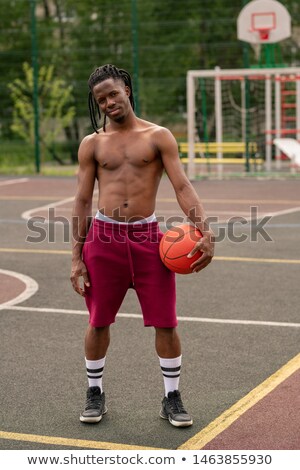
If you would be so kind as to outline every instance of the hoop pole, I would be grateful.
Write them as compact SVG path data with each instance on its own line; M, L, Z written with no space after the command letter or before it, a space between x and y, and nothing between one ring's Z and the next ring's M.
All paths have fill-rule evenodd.
M222 94L220 75L220 67L216 66L215 69L216 73L215 80L215 109L216 131L216 140L217 144L221 144L223 140L222 117L222 99L221 92ZM220 178L222 177L223 169L222 161L223 155L221 148L221 146L218 146L217 151L217 159L221 162L217 165L218 177Z
M265 112L266 120L265 124L266 136L266 146L265 144L266 152L266 171L271 172L272 152L272 142L270 139L270 132L272 129L272 89L271 76L267 74L265 84Z
M187 132L188 130L188 160L187 173L189 180L195 180L195 160L194 162L195 154L194 144L195 136L195 91L194 78L192 74L188 72L187 77L187 107L188 127Z
M246 96L246 92L245 81L244 79L240 81L241 85L241 101L242 105L241 116L241 120L242 138L243 142L246 142ZM243 155L244 159L246 157L245 152Z
M242 96L242 107L245 111L244 113L242 112L242 135L243 141L246 143L244 157L246 161L245 166L245 171L248 172L250 171L249 156L249 103L250 99L249 92L249 79L247 76L242 78L241 84L242 84L241 88ZM243 63L245 68L249 68L250 64L249 63L249 52L250 44L247 42L243 42ZM243 0L243 7L247 4L248 0Z
M133 69L134 94L135 104L135 111L137 116L140 116L139 90L139 54L138 43L139 45L138 36L138 16L136 0L131 0L131 23L132 45Z
M245 168L246 172L250 172L250 164L249 159L250 161L249 148L249 134L250 136L249 127L249 121L250 115L249 117L250 99L250 91L249 80L247 76L245 78L245 109L246 113L245 116L245 120L246 128L245 126L246 136L246 141L245 139L246 147L246 156L245 154L246 159Z
M296 138L299 142L300 138L300 75L299 73L296 77L296 127L297 131L296 134Z
M280 76L276 74L275 81L275 137L280 139L281 135L281 83ZM276 169L280 169L281 167L281 152L278 147L276 147L275 152L276 165Z
M40 173L40 148L39 115L39 98L38 85L39 77L38 54L37 37L36 14L36 0L30 0L31 22L31 39L32 57L33 79L33 97L34 119L34 143L35 159L36 173Z

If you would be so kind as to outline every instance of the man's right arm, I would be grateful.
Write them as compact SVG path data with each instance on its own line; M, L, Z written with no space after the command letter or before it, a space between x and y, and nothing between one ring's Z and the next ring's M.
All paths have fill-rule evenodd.
M75 197L72 215L72 257L71 280L74 290L84 297L84 289L80 287L80 278L82 277L85 285L89 285L89 281L87 271L82 259L82 250L89 227L92 213L92 203L93 193L96 175L96 163L94 157L94 141L95 137L94 134L84 138L79 147L78 156L79 165L77 191Z

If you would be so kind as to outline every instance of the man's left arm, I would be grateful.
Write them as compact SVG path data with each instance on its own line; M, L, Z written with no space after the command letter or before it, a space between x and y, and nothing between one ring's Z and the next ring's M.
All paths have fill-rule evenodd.
M167 129L161 127L157 133L157 144L165 170L174 188L178 202L181 208L186 215L201 232L203 236L199 242L197 242L194 248L189 255L191 258L197 251L201 251L203 254L197 261L192 264L193 272L197 272L205 268L212 260L214 253L214 235L208 224L204 208L195 190L185 173L178 154L178 146L173 134Z

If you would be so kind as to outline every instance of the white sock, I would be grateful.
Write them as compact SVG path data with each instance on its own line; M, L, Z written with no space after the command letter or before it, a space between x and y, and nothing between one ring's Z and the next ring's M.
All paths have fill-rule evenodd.
M180 372L181 369L182 355L176 358L159 358L161 368L163 375L165 391L165 396L168 396L168 393L175 390L178 390L179 386Z
M89 387L98 386L100 387L101 391L102 392L103 392L102 385L102 381L103 371L105 363L105 356L104 358L97 360L91 360L85 359L86 365L87 375L88 379Z

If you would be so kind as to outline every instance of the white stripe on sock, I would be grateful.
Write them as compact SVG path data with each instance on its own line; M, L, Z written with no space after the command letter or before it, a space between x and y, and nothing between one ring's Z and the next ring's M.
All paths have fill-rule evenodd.
M87 372L89 387L95 386L99 386L101 390L101 392L103 391L102 384L102 378L104 369L105 361L105 357L98 360L91 360L85 359Z
M160 358L159 356L160 365L163 375L165 391L165 396L167 396L170 391L178 390L179 386L180 374L181 369L182 355L176 358ZM175 370L168 370L173 369Z

